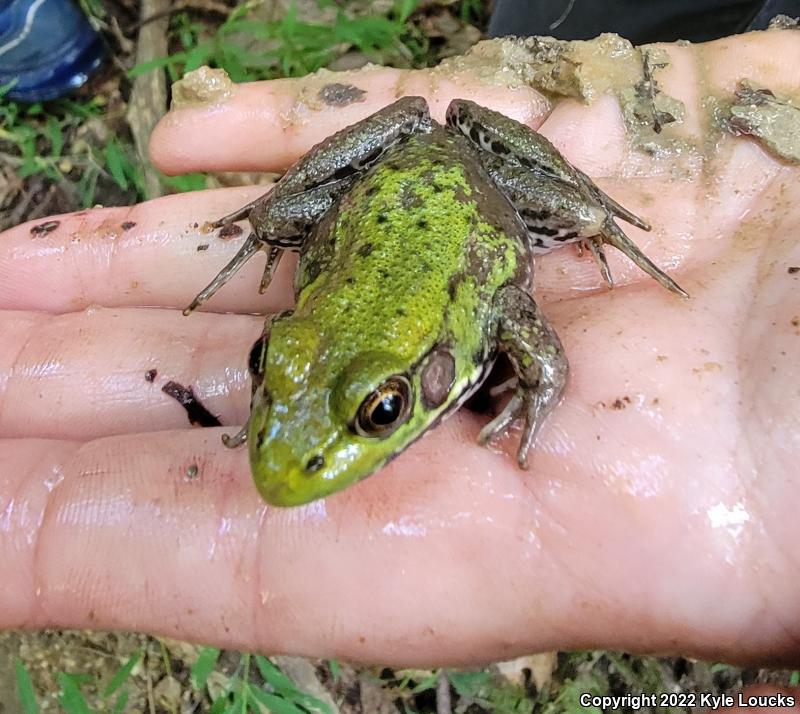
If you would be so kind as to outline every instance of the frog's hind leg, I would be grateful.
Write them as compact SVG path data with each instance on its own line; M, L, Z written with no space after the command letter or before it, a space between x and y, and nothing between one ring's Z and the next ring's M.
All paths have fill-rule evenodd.
M481 430L478 443L485 443L503 432L517 419L525 420L518 453L518 463L523 468L527 468L527 455L543 422L561 400L567 382L568 364L560 341L529 294L516 286L508 285L500 289L495 299L494 306L498 313L498 326L497 337L499 349L507 354L517 375L517 380L512 397L501 413Z
M604 192L584 173L569 163L549 140L529 127L500 113L467 100L455 99L449 105L446 116L447 124L465 135L477 148L515 162L545 177L560 181L589 194L609 213L648 232L652 228L647 221L628 210Z
M585 174L570 164L547 139L523 124L467 100L456 99L447 109L447 124L468 138L479 151L482 164L496 184L512 203L528 229L534 254L544 253L576 240L582 241L591 251L606 282L614 286L601 244L607 243L621 251L640 268L667 289L683 297L689 296L676 282L654 264L615 223L614 215L644 230L650 230L650 225L607 195Z

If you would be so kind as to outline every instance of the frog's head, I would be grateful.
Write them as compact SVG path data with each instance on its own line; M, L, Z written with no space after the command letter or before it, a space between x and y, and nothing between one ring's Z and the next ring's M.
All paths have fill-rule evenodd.
M446 347L432 350L413 367L390 350L369 350L341 355L324 354L320 347L327 340L311 324L292 320L274 322L270 337L257 342L251 354L251 370L255 384L248 433L251 468L258 490L268 503L281 506L301 505L342 489L374 472L426 431L434 419L454 399L455 361Z

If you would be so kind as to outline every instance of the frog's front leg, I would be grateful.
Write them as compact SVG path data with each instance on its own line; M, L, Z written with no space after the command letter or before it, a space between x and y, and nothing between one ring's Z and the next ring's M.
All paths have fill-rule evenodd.
M524 419L524 426L518 452L518 462L522 468L527 468L527 455L543 422L561 400L567 382L568 364L559 338L547 322L532 297L517 286L509 285L500 289L494 301L494 306L497 313L497 340L499 349L508 355L517 376L516 388L512 397L501 413L480 431L479 442L485 443L502 432L516 419Z
M270 192L232 213L212 223L212 227L221 227L245 218L249 219L252 231L236 255L184 311L186 315L207 300L239 270L256 252L263 250L269 255L259 290L264 291L283 250L299 250L311 229L333 203L347 191L358 177L380 160L390 148L414 133L431 131L431 122L426 101L420 97L404 97L367 118L338 132L315 146L286 172Z
M269 401L269 396L263 385L266 367L266 360L272 326L279 320L287 318L293 313L290 309L268 317L265 322L262 334L253 345L249 353L247 366L251 381L251 415L254 409L263 408ZM224 445L229 448L237 448L247 442L250 422L250 417L236 435L223 434L221 438Z
M447 111L447 124L468 138L478 150L484 167L501 190L509 199L528 228L533 253L544 253L573 241L583 241L591 250L607 283L613 285L603 250L603 243L608 243L622 252L639 267L667 289L683 297L688 296L678 284L649 259L614 222L614 215L644 230L651 230L648 223L623 207L606 194L585 174L571 165L546 138L526 126L503 115L466 100L457 99L452 102Z

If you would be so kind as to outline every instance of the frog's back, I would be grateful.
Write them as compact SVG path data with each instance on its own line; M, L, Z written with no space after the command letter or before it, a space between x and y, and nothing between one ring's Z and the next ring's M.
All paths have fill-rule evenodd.
M490 319L493 295L502 284L512 281L527 287L530 267L525 231L511 206L481 169L471 147L459 137L438 126L430 133L412 137L388 153L384 160L367 172L317 226L301 257L297 280L298 304L296 313L337 331L355 349L366 344L389 346L399 355L413 361L423 349L449 331L455 339L474 341Z

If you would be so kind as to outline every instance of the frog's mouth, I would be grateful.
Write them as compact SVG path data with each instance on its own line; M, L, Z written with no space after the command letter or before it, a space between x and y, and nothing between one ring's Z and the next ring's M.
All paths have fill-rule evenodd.
M327 434L327 438L317 441L305 437L297 430L292 433L291 420L286 420L290 406L274 403L262 394L262 408L253 409L248 427L248 442L251 466L255 484L264 500L271 505L284 507L299 506L332 494L378 471L463 405L483 384L495 364L496 355L488 355L481 365L453 385L450 392L459 396L444 404L430 421L425 421L423 426L409 422L400 427L389 439L371 438L355 434L345 421L335 424L319 421L324 418L318 414L311 418L315 423L310 426L306 420L298 420L298 430L310 429L307 433Z

